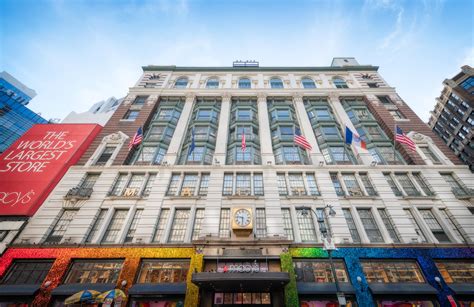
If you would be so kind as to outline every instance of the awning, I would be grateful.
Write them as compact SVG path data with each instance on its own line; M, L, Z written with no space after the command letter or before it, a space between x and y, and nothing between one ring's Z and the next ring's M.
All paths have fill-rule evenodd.
M303 282L297 282L297 288L298 294L306 295L307 294L331 294L336 295L336 287L335 283L325 283ZM356 293L353 287L350 283L346 282L340 282L339 285L342 292L350 294Z
M447 285L458 295L474 295L474 284L470 283L453 283Z
M40 287L39 283L34 285L0 285L0 297L9 296L34 296L37 292Z
M135 284L130 288L128 293L131 295L159 295L166 294L175 295L180 294L184 295L186 292L186 283L169 283L155 284L148 283L144 284Z
M225 273L203 272L201 273L193 273L192 278L192 282L198 286L207 289L215 291L233 291L246 290L255 292L257 290L262 292L265 291L269 291L273 289L280 289L290 281L288 272L269 272L247 273Z
M63 296L68 296L76 293L83 290L95 290L101 292L103 292L114 289L117 285L114 283L89 283L79 284L75 283L77 284L64 284L59 286L52 291L52 295Z
M369 287L373 294L378 295L382 295L386 294L391 295L416 295L414 294L421 295L433 295L437 294L437 290L430 285L426 283L369 283Z

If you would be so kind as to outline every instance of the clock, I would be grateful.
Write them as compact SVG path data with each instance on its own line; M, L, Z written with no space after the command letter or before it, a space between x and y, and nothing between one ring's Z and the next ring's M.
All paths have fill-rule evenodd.
M251 213L246 209L238 209L234 214L234 220L237 225L241 227L245 227L249 225L251 222Z
M253 216L251 208L241 207L232 208L232 227L233 231L236 236L248 236L252 233L253 227Z

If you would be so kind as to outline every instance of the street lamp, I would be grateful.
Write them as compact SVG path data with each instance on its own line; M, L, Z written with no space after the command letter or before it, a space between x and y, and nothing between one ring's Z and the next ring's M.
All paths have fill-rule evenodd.
M338 300L339 306L343 307L347 304L344 293L341 291L335 268L334 263L332 257L332 251L336 249L332 236L330 232L328 234L328 229L325 224L327 215L326 210L328 209L329 213L329 217L335 217L336 213L332 206L328 204L321 210L319 212L314 210L310 207L304 207L302 213L306 215L308 213L304 210L308 210L312 212L316 215L319 227L320 232L322 236L324 245L323 247L328 253L331 270L335 283L336 289L336 293Z

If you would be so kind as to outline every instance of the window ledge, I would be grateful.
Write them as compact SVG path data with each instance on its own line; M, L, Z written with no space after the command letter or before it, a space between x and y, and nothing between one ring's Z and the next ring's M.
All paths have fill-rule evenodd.
M363 195L357 196L345 195L344 198L347 199L376 199L380 196L373 196Z
M136 120L134 119L120 119L120 122L133 122Z
M314 195L286 195L285 197L288 199L317 199L322 196Z
M438 198L437 197L433 195L434 196L425 196L422 195L418 196L403 196L400 198L405 199L415 199L413 200L420 199L430 199L434 200Z
M183 196L178 195L174 196L167 196L164 198L172 200L179 199L195 199L193 200L201 199L201 196Z
M142 196L114 196L110 195L106 197L106 199L111 200L125 200L123 199L132 200L139 200L143 198Z
M262 196L246 195L226 195L228 196L223 196L227 199L260 199L261 197Z
M406 118L401 119L397 119L395 118L393 119L397 122L408 122L411 120Z

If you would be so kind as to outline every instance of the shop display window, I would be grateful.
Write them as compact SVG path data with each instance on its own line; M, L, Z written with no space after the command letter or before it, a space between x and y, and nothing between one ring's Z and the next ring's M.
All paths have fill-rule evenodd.
M132 307L184 307L184 299L180 299L178 300L162 300L132 301L131 306Z
M225 305L233 305L237 304L240 305L244 304L246 305L250 304L265 305L271 305L271 297L270 293L252 293L248 292L238 293L226 293L218 292L214 294L214 305L218 306Z
M474 283L474 261L437 261L436 265L446 283Z
M138 280L138 283L185 283L189 269L189 261L176 261L154 260L144 260L142 263L140 273Z
M393 301L389 300L380 300L378 301L377 302L377 307L434 307L438 305L436 305L432 301L422 300L397 300Z
M377 261L365 260L361 262L364 273L368 282L389 283L404 283L402 282L424 283L425 280L419 267L416 261L407 260L397 261Z
M312 260L294 260L294 266L296 274L296 280L299 282L315 282L324 283L335 282L332 274L331 266L329 261L321 260L314 261ZM334 264L338 281L341 282L349 282L348 275L344 264L342 260L333 260Z
M300 300L300 307L339 307L337 300L326 300L322 299L324 300ZM355 302L351 300L347 300L346 303L347 301L346 307L354 307L356 306Z
M79 283L116 283L120 272L122 267L123 261L119 260L108 259L106 260L78 260L74 261L64 284Z

